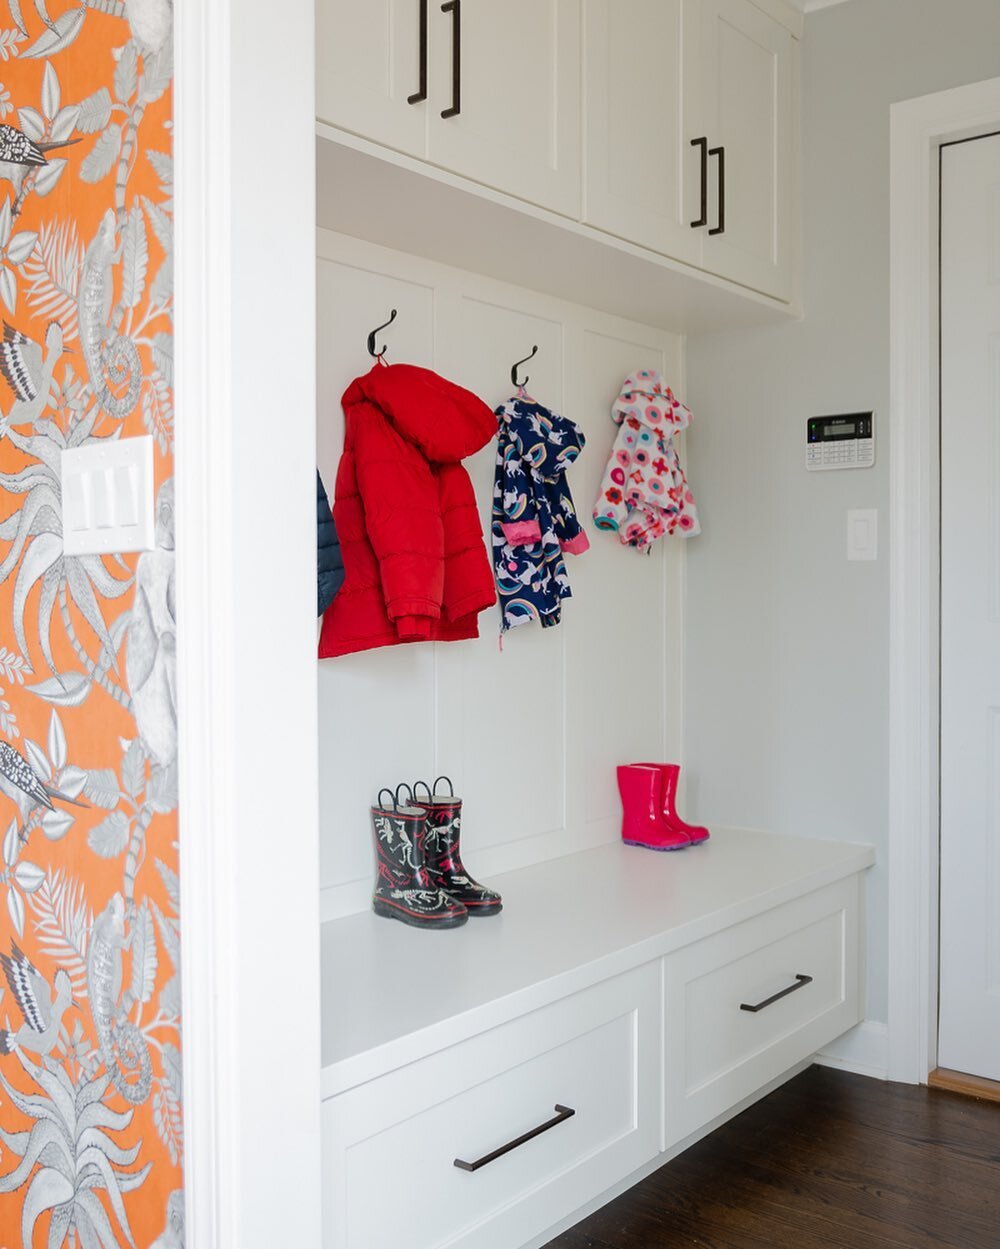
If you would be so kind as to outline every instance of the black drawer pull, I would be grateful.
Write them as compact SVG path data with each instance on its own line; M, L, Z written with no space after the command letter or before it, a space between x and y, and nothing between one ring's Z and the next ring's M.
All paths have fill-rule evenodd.
M708 137L701 137L691 140L691 146L699 147L701 151L700 170L700 215L698 219L690 223L692 228L700 228L708 225Z
M722 145L718 147L709 149L708 156L718 156L718 226L709 229L708 234L713 235L724 234L726 227L726 186L725 163L725 149Z
M428 0L419 0L419 87L417 92L409 96L407 101L411 106L427 100L428 90Z
M512 1141L471 1163L460 1159L454 1159L454 1166L465 1171L473 1172L503 1156L575 1115L575 1110L562 1105L556 1104L554 1108L557 1113L554 1117Z
M440 7L443 13L451 12L453 16L453 44L452 55L453 99L451 107L441 111L441 117L446 119L459 115L461 110L461 0L449 0Z
M796 983L791 985L756 1004L741 1003L740 1009L747 1012L756 1013L775 1003L779 1000L813 982L813 977L799 973L795 978Z

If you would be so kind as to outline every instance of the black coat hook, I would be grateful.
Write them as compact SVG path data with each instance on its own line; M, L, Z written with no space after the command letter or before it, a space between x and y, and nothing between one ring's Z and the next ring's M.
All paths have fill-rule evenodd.
M386 322L372 330L368 336L367 341L367 349L370 355L376 359L381 360L387 352L387 346L384 346L380 352L376 352L375 347L376 335L382 330L388 327L396 318L397 314L397 310L393 309L389 318Z
M518 382L517 372L520 366L526 363L536 355L539 349L537 345L534 345L529 355L520 360L513 365L511 369L511 380L516 389L526 385L530 378L526 376L522 382Z

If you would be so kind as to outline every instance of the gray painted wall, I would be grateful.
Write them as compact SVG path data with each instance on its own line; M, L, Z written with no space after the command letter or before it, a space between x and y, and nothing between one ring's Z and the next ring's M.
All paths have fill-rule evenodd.
M687 441L691 474L705 533L689 544L685 716L688 805L699 819L798 834L873 842L882 861L869 880L869 1019L887 1018L888 597L889 201L889 106L893 102L1000 75L1000 0L858 0L810 14L803 42L804 320L767 329L691 338L688 349L688 399L696 417ZM863 472L807 473L803 467L806 416L873 408L877 410L877 466ZM846 510L855 507L879 508L880 548L876 563L846 562Z

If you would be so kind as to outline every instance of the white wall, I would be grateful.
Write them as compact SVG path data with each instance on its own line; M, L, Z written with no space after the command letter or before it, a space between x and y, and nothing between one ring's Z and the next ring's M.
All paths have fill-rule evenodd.
M874 842L884 863L887 842L888 452L889 107L892 102L994 76L1000 67L1000 4L995 0L867 0L824 9L807 16L803 46L804 320L774 328L694 338L688 344L689 400L695 414L688 447L705 532L689 550L685 738L690 803L699 818L794 833ZM807 416L876 408L877 464L873 470L809 475L803 467ZM868 1018L887 1019L887 877L881 865L870 876ZM846 510L851 507L878 507L881 549L876 563L846 563Z
M398 320L384 333L390 359L433 367L495 406L510 396L509 366L537 344L540 352L527 368L530 394L581 424L589 442L569 474L570 487L592 543L589 553L566 559L573 592L557 629L521 626L498 645L498 609L482 614L478 641L393 647L319 663L321 862L324 918L370 906L373 862L367 810L381 786L448 773L466 800L463 839L466 865L481 878L618 837L620 812L613 765L630 758L675 756L679 748L681 542L662 542L650 558L593 531L589 518L615 433L609 408L628 372L645 367L661 368L682 395L683 341L676 336L480 276L321 230L318 236L318 463L332 493L343 437L342 393L352 378L372 367L364 345L368 331L398 308ZM468 463L488 534L496 446L493 442Z

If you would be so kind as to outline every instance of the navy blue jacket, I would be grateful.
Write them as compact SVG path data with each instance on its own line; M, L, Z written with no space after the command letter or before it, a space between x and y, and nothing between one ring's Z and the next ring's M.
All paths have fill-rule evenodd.
M318 573L317 589L318 595L318 616L322 616L334 599L344 580L344 568L340 545L330 504L318 470L316 475L317 491L317 539Z

